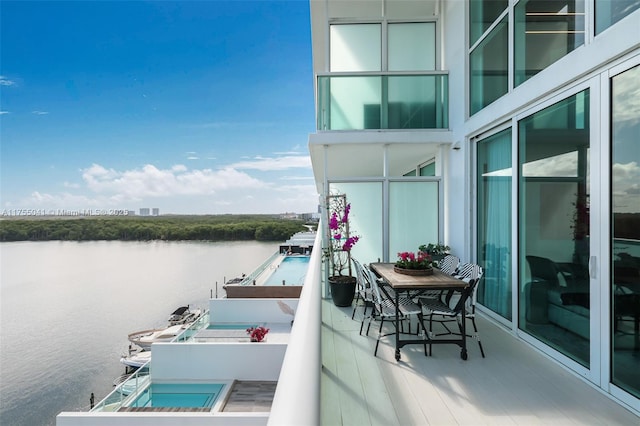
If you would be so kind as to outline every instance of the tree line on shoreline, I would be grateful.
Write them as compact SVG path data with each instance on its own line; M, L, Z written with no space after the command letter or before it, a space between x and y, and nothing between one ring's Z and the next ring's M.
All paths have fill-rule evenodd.
M132 241L148 241L153 240L176 241L194 240L201 241L233 241L246 240L269 241L284 241L297 232L306 231L305 222L301 220L282 219L276 216L266 215L214 215L208 216L109 217L89 218L47 218L31 219L13 218L0 220L0 242L27 241L48 241L52 240L71 241L109 240Z

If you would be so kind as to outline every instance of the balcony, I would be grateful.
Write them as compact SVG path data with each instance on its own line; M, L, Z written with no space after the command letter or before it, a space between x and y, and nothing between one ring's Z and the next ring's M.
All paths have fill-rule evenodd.
M433 347L433 356L426 357L421 345L405 346L402 350L402 361L396 362L394 358L394 346L391 335L382 339L377 357L373 356L378 323L373 323L368 337L359 333L361 308L353 321L350 308L338 308L329 300L322 300L322 334L321 425L368 425L445 425L508 424L514 425L551 424L593 425L597 424L620 425L638 424L638 417L593 387L514 336L512 332L483 317L478 318L478 326L486 356L482 359L476 340L468 339L469 359L463 362L459 355L460 349L454 345L439 345Z
M317 83L317 130L413 129L448 129L448 74L441 72L433 72L428 74L386 73L344 74L319 75Z

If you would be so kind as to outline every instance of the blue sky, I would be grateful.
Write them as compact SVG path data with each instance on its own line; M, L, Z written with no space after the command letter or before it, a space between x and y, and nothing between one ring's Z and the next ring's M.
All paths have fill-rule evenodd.
M160 208L161 213L197 214L315 212L317 203L307 146L308 135L315 129L309 7L307 0L279 1L232 1L90 2L84 1L0 2L0 106L1 178L0 209L7 215L23 209L58 211Z

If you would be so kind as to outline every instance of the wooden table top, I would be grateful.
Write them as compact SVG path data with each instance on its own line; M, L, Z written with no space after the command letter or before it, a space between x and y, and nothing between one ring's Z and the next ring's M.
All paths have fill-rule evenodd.
M398 273L394 271L394 263L371 263L370 268L388 282L392 288L397 289L409 290L414 289L418 290L423 289L461 289L467 286L467 283L443 272L435 268L433 275L421 276L415 276Z

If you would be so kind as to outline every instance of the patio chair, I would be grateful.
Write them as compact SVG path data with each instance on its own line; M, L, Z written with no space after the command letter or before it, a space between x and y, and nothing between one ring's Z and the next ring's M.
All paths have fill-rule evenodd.
M447 255L440 261L438 269L447 274L451 275L455 275L457 269L460 264L460 260L457 256L451 255ZM440 298L443 290L429 290L421 294L418 298ZM420 303L419 300L416 300L417 303Z
M426 298L420 298L421 306L427 309L429 318L429 332L431 336L433 332L433 322L440 322L446 331L435 335L436 336L451 334L460 335L462 331L460 322L464 314L464 320L470 319L474 330L474 335L466 335L477 340L483 359L485 355L479 335L477 325L475 321L475 309L477 294L478 283L481 279L483 275L483 268L478 265L471 263L461 263L454 275L459 279L468 283L470 285L462 291L459 298L456 300L454 290L441 295L440 299ZM448 328L447 324L454 321L458 324L459 333ZM451 306L455 301L455 307Z
M351 318L354 319L356 311L359 306L363 307L363 321L366 316L367 308L370 307L373 309L373 300L371 292L371 287L368 280L364 278L363 267L360 262L353 258L352 261L355 267L357 280L356 289L356 296ZM357 302L362 301L362 305Z
M372 271L365 267L363 270L371 285L373 292L373 304L376 315L380 321L377 340L373 356L377 356L377 351L379 346L380 338L390 335L395 335L395 332L391 333L382 334L382 329L385 321L393 323L394 327L402 326L402 321L408 319L412 316L416 316L418 320L418 328L417 335L420 328L425 332L424 318L421 306L415 303L406 297L399 297L399 316L396 318L395 297L395 291L388 285L381 291L378 279ZM427 355L426 339L425 339L424 350ZM367 328L367 336L371 323L371 318ZM411 332L411 328L409 328L409 333Z
M460 263L460 259L456 256L452 255L447 255L439 264L439 269L443 272L450 275L454 275L454 273L457 269Z

